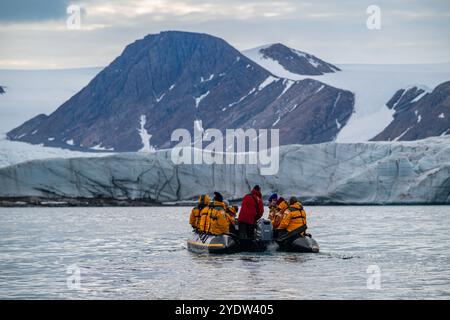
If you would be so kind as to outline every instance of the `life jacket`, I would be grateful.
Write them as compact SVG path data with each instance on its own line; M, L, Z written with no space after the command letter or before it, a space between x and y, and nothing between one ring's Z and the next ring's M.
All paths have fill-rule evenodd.
M201 214L200 225L200 231L208 234L217 235L224 234L228 233L229 229L229 224L226 217L225 208L225 204L222 202L215 201L209 206L208 210L202 210Z
M298 202L292 204L286 211L282 220L279 226L278 225L278 229L285 229L289 232L290 232L307 224L306 213L302 205Z
M227 222L230 224L235 225L236 221L235 221L237 213L236 209L233 207L229 207L227 208L226 209L226 214Z
M288 206L287 202L283 201L278 205L276 210L272 221L273 227L274 229L278 228L285 214L285 212L288 208Z
M191 210L191 213L189 222L191 226L195 229L198 229L201 217L201 213L203 209L207 207L209 205L210 199L208 195L201 195L199 198L198 205Z
M273 222L275 215L278 209L277 210L277 206L269 205L269 212L268 219L272 221Z

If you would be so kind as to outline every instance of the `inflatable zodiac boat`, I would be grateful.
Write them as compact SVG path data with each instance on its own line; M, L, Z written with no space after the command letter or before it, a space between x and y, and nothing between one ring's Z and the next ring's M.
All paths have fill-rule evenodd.
M306 234L307 226L305 225L301 227L279 236L275 239L273 239L277 242L280 251L292 252L313 253L319 253L319 244L308 234Z
M187 240L188 250L197 253L207 253L218 254L233 253L238 251L238 243L236 238L230 235L212 235L204 234L193 232L191 237Z
M278 244L280 251L293 252L310 252L315 253L319 252L319 246L317 242L309 236L299 236L296 230L277 239L272 238L273 234L272 225L269 219L260 219L257 224L254 240L243 239L234 234L214 235L193 231L191 236L187 242L187 247L189 251L197 253L222 254L227 254L239 252L263 252L267 250L268 245L274 241Z
M239 234L238 229L236 234L213 235L193 231L191 237L187 240L188 250L197 253L215 253L217 254L241 252L262 252L267 250L267 246L272 242L272 225L269 219L260 219L257 224L254 239L250 239L240 238L237 234Z
M319 245L316 240L315 240L309 236L300 236L296 238L289 241L276 241L279 246L279 250L282 251L290 252L313 253L318 253L320 249Z

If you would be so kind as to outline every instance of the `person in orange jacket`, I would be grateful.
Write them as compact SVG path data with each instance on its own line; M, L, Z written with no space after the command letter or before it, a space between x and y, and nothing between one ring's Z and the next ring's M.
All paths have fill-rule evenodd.
M236 223L236 217L239 209L238 206L227 206L226 211L226 215L227 221L229 224L229 232L233 234L237 234Z
M200 222L200 231L209 234L214 235L218 235L225 234L229 233L229 224L226 217L225 207L225 203L223 201L223 197L219 192L214 192L214 201L210 204L206 213L203 210Z
M302 236L306 234L307 222L306 213L301 203L297 199L296 197L291 197L289 201L289 207L286 209L282 219L277 229L279 233L285 229L285 233L293 231L302 227L306 228L298 233Z
M199 197L198 203L196 207L194 207L191 211L189 223L194 228L192 229L197 230L199 226L202 211L207 213L207 208L210 202L210 200L209 196L205 194L200 196Z
M283 219L285 212L288 207L288 204L283 197L279 197L276 203L276 210L272 220L272 223L274 232L274 238L278 237L279 230L277 229Z
M278 195L275 193L274 193L269 197L268 201L268 205L269 211L268 219L272 221L278 209L277 210L277 205Z

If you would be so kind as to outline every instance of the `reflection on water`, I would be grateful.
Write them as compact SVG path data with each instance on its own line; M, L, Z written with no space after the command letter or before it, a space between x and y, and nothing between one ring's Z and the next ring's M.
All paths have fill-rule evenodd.
M137 299L328 299L450 298L449 230L450 220L448 206L423 207L419 206L368 207L308 207L310 231L321 246L320 254L281 253L274 244L266 253L247 253L217 256L195 254L187 251L186 240L190 233L188 222L189 208L0 208L0 298L67 298L96 299L110 298ZM367 289L368 268L372 264L381 269L381 290ZM80 288L68 288L68 266L76 266L80 272Z

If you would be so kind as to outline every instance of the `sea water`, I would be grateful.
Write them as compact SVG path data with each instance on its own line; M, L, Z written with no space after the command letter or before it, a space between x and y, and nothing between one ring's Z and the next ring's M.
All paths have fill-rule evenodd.
M109 208L0 208L0 299L265 299L450 299L450 206L309 206L307 210L309 231L320 245L321 253L315 254L278 252L275 244L266 253L247 253L217 256L195 254L187 250L186 241L192 231L188 223L190 207Z

